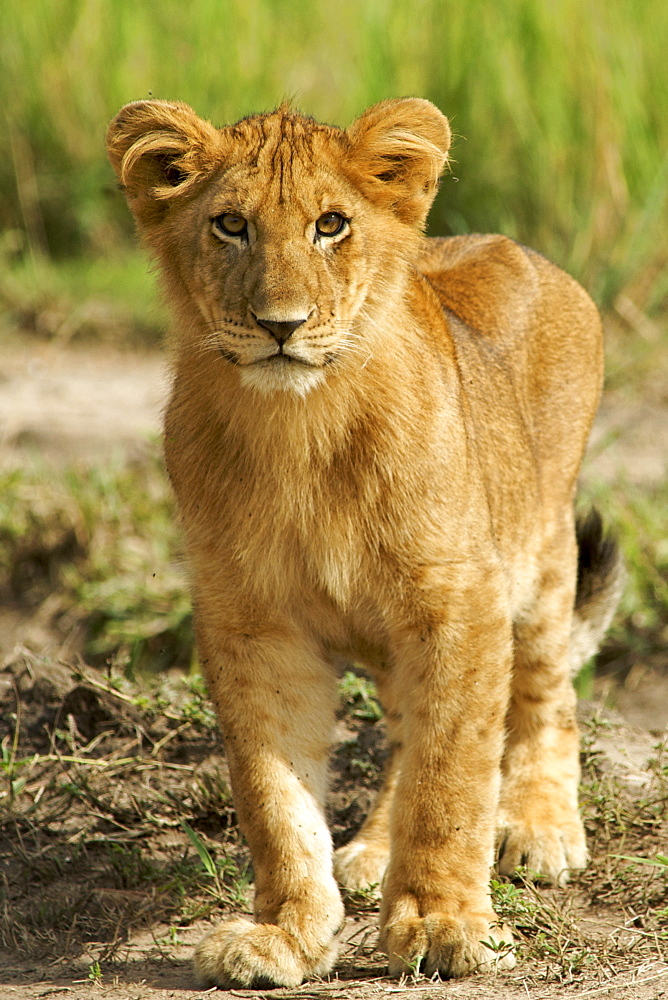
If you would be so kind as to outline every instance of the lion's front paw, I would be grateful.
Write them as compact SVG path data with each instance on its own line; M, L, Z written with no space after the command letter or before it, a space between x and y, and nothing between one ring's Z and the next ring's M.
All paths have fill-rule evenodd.
M498 872L503 875L509 875L519 867L524 866L531 872L539 874L554 884L562 885L567 882L571 870L579 870L586 866L588 858L584 831L581 820L577 816L567 822L546 826L531 825L520 822L506 822L500 826L497 837L498 845Z
M353 840L348 844L338 849L334 854L334 874L338 883L343 887L350 890L366 889L370 886L379 886L382 882L389 859L388 850L373 844Z
M473 972L491 968L512 969L516 963L512 948L512 935L508 928L494 923L494 914L489 916L473 914L461 919L442 913L432 913L422 918L416 917L398 920L386 926L381 935L381 945L388 955L389 974L395 976L420 971L429 977L437 973L444 978L461 977Z
M221 923L199 944L195 956L195 968L198 979L203 986L258 988L276 986L297 987L308 975L325 973L331 970L337 956L338 942L334 939L322 947L318 956L308 958L295 937L277 925L256 923L242 917Z

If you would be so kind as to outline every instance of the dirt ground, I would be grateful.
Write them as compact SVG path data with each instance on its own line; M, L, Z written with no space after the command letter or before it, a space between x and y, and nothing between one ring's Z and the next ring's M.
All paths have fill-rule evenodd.
M589 799L585 806L593 865L566 890L538 889L540 907L513 972L475 976L463 982L395 981L383 977L383 959L374 950L376 909L373 901L351 901L338 972L325 982L310 982L295 990L249 991L200 991L193 981L190 960L193 946L211 925L210 917L194 918L176 929L152 898L147 922L127 917L148 906L146 894L97 884L97 848L114 840L126 850L134 837L143 842L126 803L121 825L111 777L97 776L86 788L87 809L94 801L84 853L72 860L81 869L68 875L68 847L82 831L76 807L34 831L26 817L17 817L14 848L0 852L0 877L12 902L24 915L44 905L46 885L66 895L77 885L73 905L94 922L98 910L129 922L129 934L116 933L113 951L92 941L82 949L28 953L18 941L0 950L0 1000L101 997L112 1000L192 1000L209 995L314 1000L369 1000L394 996L510 1000L605 997L623 1000L655 1000L668 994L668 875L654 868L634 874L622 864L610 867L610 856L668 851L665 805L668 770L666 762L657 770L657 749L668 725L668 672L655 671L617 695L617 713L603 713L596 703L583 707L585 773ZM114 454L141 458L148 438L157 435L166 383L163 363L157 355L68 349L38 342L17 345L3 355L0 377L0 467L9 468L31 464L95 463ZM124 759L144 760L145 747L169 739L168 768L155 777L155 844L164 862L184 841L164 801L215 765L225 772L217 736L175 721L171 730L123 709L90 678L73 680L71 664L61 664L56 673L36 651L34 623L6 613L0 619L0 709L5 723L20 701L25 749L46 760L50 752L35 736L68 720L80 748L105 739L122 775ZM597 420L584 476L652 484L665 478L668 455L668 409L659 405L607 398ZM353 727L343 719L340 745L349 749L335 755L331 815L336 840L358 825L370 798L382 752L382 733L368 720ZM532 950L537 927L544 927L545 951ZM359 756L360 746L373 764L369 781ZM650 921L649 914L665 913L665 924ZM82 733L91 718L100 719L96 729ZM55 794L45 778L40 778L46 795ZM5 924L11 927L11 912L4 911ZM39 766L32 773L37 788ZM550 952L550 937L559 943Z

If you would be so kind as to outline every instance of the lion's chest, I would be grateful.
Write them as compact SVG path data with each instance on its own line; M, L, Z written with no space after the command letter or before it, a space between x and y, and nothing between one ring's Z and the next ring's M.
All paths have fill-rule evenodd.
M308 476L295 461L291 467L252 468L248 462L209 463L200 462L195 489L193 476L172 475L191 562L199 579L215 576L218 585L224 585L232 600L237 593L266 606L329 603L344 608L371 583L370 578L379 568L379 516L374 504L360 502L360 488L333 475Z
M217 591L227 604L308 617L328 618L321 631L337 631L332 617L349 624L351 609L400 601L400 594L438 587L442 566L460 562L488 543L485 511L467 470L466 490L453 490L455 445L452 436L445 447L436 449L437 434L427 435L405 442L385 428L351 427L327 453L317 446L326 435L297 438L297 430L284 422L278 434L275 423L264 422L272 431L259 448L256 440L253 448L236 432L201 424L184 429L183 411L173 410L166 450L197 588Z

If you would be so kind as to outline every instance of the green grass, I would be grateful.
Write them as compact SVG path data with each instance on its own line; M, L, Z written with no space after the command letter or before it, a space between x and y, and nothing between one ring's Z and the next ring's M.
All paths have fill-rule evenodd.
M201 690L186 677L163 677L134 683L111 668L103 673L87 668L74 671L59 693L47 682L38 696L41 724L32 727L32 707L17 703L17 712L4 714L0 726L3 753L0 768L0 857L12 860L10 875L0 887L0 943L16 953L75 955L95 941L98 960L113 958L131 927L168 920L171 944L178 943L178 928L223 906L247 909L250 877L244 851L230 832L237 824L226 777L212 760L205 767L188 761L183 748L195 749L195 761L211 757L217 749L213 715L200 719ZM58 697L86 690L88 702L70 702L74 715L63 718ZM103 709L104 723L94 738L82 737L79 727ZM36 673L50 674L49 664L23 652L33 681ZM39 752L46 734L48 752ZM167 829L167 842L157 843Z
M327 0L203 0L195 5L118 0L112 5L89 0L6 0L0 37L0 90L6 126L0 130L0 227L5 230L4 253L26 295L39 298L43 261L86 260L76 268L88 290L71 277L62 279L76 305L111 294L121 307L145 313L147 283L138 271L116 264L131 240L131 222L103 153L106 122L126 101L151 96L182 99L219 124L271 107L287 96L317 118L345 125L371 102L390 96L417 94L433 99L451 118L455 133L452 174L447 176L431 221L435 232L502 231L536 247L581 278L602 304L612 304L622 292L647 314L661 315L668 292L668 230L664 224L668 186L668 75L664 70L668 38L668 5L632 1L604 4L591 0L499 0L495 3L438 0L340 0L335 12ZM0 295L10 313L25 317L7 291L3 280Z
M382 717L382 710L377 698L375 685L370 679L353 671L349 670L344 673L339 684L340 695L345 711L354 718L374 722Z
M0 473L0 596L30 614L51 600L51 619L66 631L78 625L84 629L83 653L97 663L112 659L127 669L161 669L171 665L188 666L193 655L190 607L173 506L162 467L157 456L144 465L109 464L84 471L73 468L58 474L48 471Z
M0 598L31 616L48 606L55 629L82 628L84 639L81 651L93 663L112 662L130 672L160 670L173 665L188 668L193 662L191 613L186 576L173 503L156 445L155 455L142 465L113 462L83 471L72 467L59 472L35 469L0 473ZM668 646L668 546L665 533L665 515L668 508L668 482L654 486L589 484L581 501L599 507L608 526L618 535L629 575L621 606L603 650L602 660L631 663L664 656ZM341 682L342 702L352 717L374 721L381 714L372 683L349 671ZM587 695L586 678L579 691Z
M155 285L146 256L140 249L130 245L122 252L104 256L68 257L58 260L46 256L12 255L0 239L0 335L16 338L17 332L46 339L64 346L75 340L85 340L89 343L128 347L150 347L158 345L167 324L165 311L158 299Z

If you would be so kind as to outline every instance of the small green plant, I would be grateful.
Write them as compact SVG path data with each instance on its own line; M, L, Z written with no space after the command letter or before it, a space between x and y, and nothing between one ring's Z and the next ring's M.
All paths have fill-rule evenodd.
M17 716L13 715L14 727L14 733L11 742L7 739L3 740L0 750L0 767L7 781L7 791L0 793L0 797L7 797L11 808L26 785L26 778L17 774L20 767L30 762L26 760L17 759L19 725Z
M101 985L103 978L103 974L99 961L94 961L89 967L88 976L88 980L96 984Z
M346 671L338 684L340 695L347 712L356 718L371 721L378 721L382 716L382 709L377 699L375 684L367 677L352 671Z
M490 885L493 907L498 916L503 920L512 924L517 927L533 925L538 908L537 900L529 896L525 888L514 883L492 879Z
M218 881L218 870L214 861L206 846L196 832L190 826L186 821L181 819L180 824L198 855L207 874L214 880Z
M197 673L192 673L184 677L183 683L185 696L181 699L181 711L184 718L190 721L195 725L204 729L211 729L216 728L216 716L209 697L205 682L201 674Z
M51 596L58 616L68 615L69 627L79 626L85 634L84 654L95 664L110 661L123 665L127 673L156 671L174 665L190 667L194 655L190 603L186 580L180 566L179 535L170 493L156 444L155 452L145 463L126 466L114 461L83 472L71 468L59 473L36 469L0 474L0 597L32 609Z
M491 937L487 939L479 941L483 946L493 953L495 958L496 963L513 951L513 944L502 939L498 941Z
M194 829L182 818L180 824L199 857L206 874L210 877L213 882L212 894L219 899L224 899L236 906L245 905L250 881L248 869L240 870L232 858L226 857L217 862Z
M422 971L425 955L420 954L415 956L410 960L402 959L406 970L402 972L401 979L403 981L409 980L415 984L424 979L424 975Z
M236 908L245 907L248 902L248 895L252 882L252 875L249 866L245 866L241 871L232 859L228 859L228 868L227 872L229 880L229 884L226 893L226 897L230 904Z

